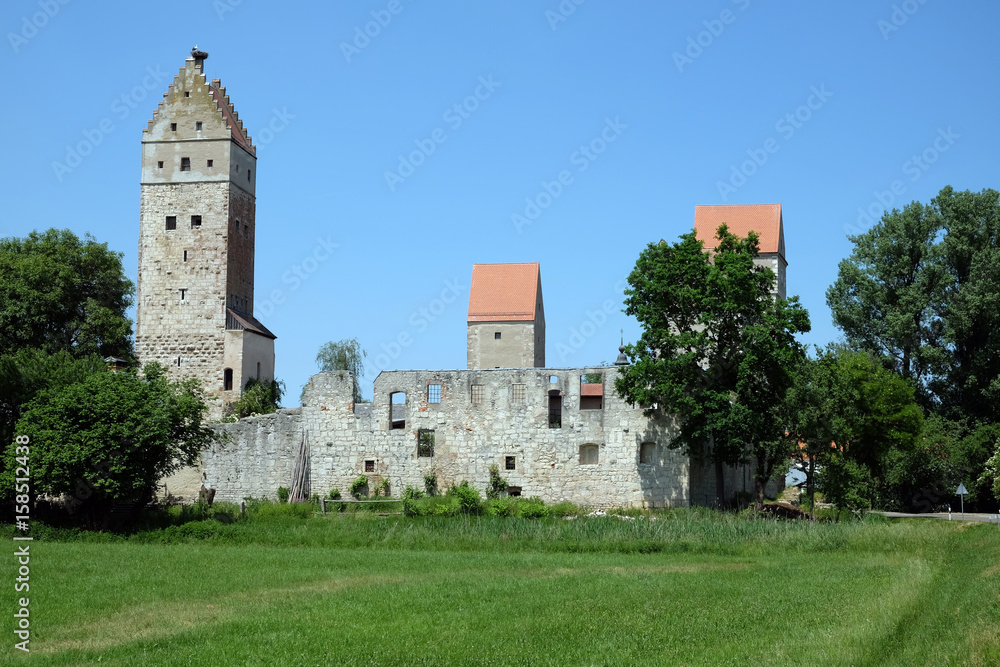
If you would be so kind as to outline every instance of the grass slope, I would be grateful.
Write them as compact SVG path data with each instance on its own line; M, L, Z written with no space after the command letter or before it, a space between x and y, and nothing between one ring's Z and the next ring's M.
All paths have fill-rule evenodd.
M995 526L918 520L841 525L777 523L695 511L682 511L632 522L606 518L537 521L483 518L423 519L362 517L265 517L235 524L143 533L124 540L83 534L70 541L37 540L32 547L32 656L5 647L5 662L26 658L36 665L88 664L215 665L627 664L1000 665L1000 537Z

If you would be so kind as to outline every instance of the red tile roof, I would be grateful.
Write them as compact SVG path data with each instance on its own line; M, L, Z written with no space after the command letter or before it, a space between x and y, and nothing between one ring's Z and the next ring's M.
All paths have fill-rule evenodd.
M714 249L717 243L716 234L719 226L725 223L731 233L745 239L750 231L756 232L759 237L760 253L778 253L783 259L785 255L781 203L775 204L743 205L697 205L695 213L695 230L697 238L703 242L706 249Z
M214 79L209 88L218 108L222 114L229 129L230 129L233 141L239 145L252 156L256 157L254 147L248 135L241 122L237 120L232 104L226 99L225 88L221 86L218 79Z
M581 383L581 396L603 396L603 384L597 383Z
M512 263L508 264L474 264L471 284L468 317L468 322L507 321L531 321L536 319L536 305L540 299L540 272L538 263Z

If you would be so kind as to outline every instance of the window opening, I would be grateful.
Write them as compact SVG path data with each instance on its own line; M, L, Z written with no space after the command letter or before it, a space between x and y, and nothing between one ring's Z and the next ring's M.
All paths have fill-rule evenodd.
M202 221L202 215L191 215L191 228L200 228Z
M196 121L195 125L197 126L195 128L197 132L202 130L202 122L200 121Z
M177 127L177 124L175 123L171 123L170 125L171 131L176 131Z
M233 370L230 368L226 368L224 371L224 391L231 391L233 387Z
M499 332L495 332L495 336L494 336L496 340L500 340L501 338L501 332L497 331Z
M191 171L190 157L181 157L181 171Z
M406 407L406 396L405 392L394 392L390 394L390 429L405 429Z
M598 464L599 456L599 449L597 444L585 444L580 446L579 451L579 461L581 465L594 465Z
M375 473L375 460L365 460L364 464L364 468L366 473Z
M208 159L206 165L209 168L213 167L214 163L214 160L212 159Z
M157 167L162 169L164 165L164 162L162 161L158 161L157 163Z
M425 429L420 429L418 432L418 457L434 457L435 434L435 430Z
M479 405L484 402L485 394L483 385L473 384L471 387L471 401L473 405Z
M639 463L642 464L652 465L654 463L655 457L656 444L652 442L645 442L640 444L639 457Z
M603 378L601 373L583 373L580 378L580 410L599 410L603 409Z
M186 262L188 261L188 252L189 251L185 250L183 252L183 261Z
M176 216L166 216L166 230L176 230Z
M562 398L561 392L557 390L550 390L548 398L548 424L549 428L561 428Z
M427 387L427 397L428 403L441 403L441 384L428 384Z
M516 383L512 385L512 402L516 404L524 404L526 400L526 391L525 384L521 383Z
M516 456L505 456L505 470L516 470Z

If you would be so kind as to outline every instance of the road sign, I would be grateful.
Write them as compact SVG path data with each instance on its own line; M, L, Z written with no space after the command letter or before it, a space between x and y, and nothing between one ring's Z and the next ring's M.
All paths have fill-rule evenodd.
M956 492L957 495L964 495L968 493L964 486L964 483L960 483L960 484Z

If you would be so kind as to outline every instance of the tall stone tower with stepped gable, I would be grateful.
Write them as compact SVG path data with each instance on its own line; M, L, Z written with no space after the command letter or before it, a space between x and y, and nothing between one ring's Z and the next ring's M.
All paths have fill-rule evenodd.
M198 378L209 400L211 418L221 418L225 405L238 399L243 386L251 377L266 381L274 379L274 335L253 316L254 278L256 150L219 79L207 81L203 67L208 54L194 48L143 131L136 337L136 354L141 363L160 361L176 378Z

